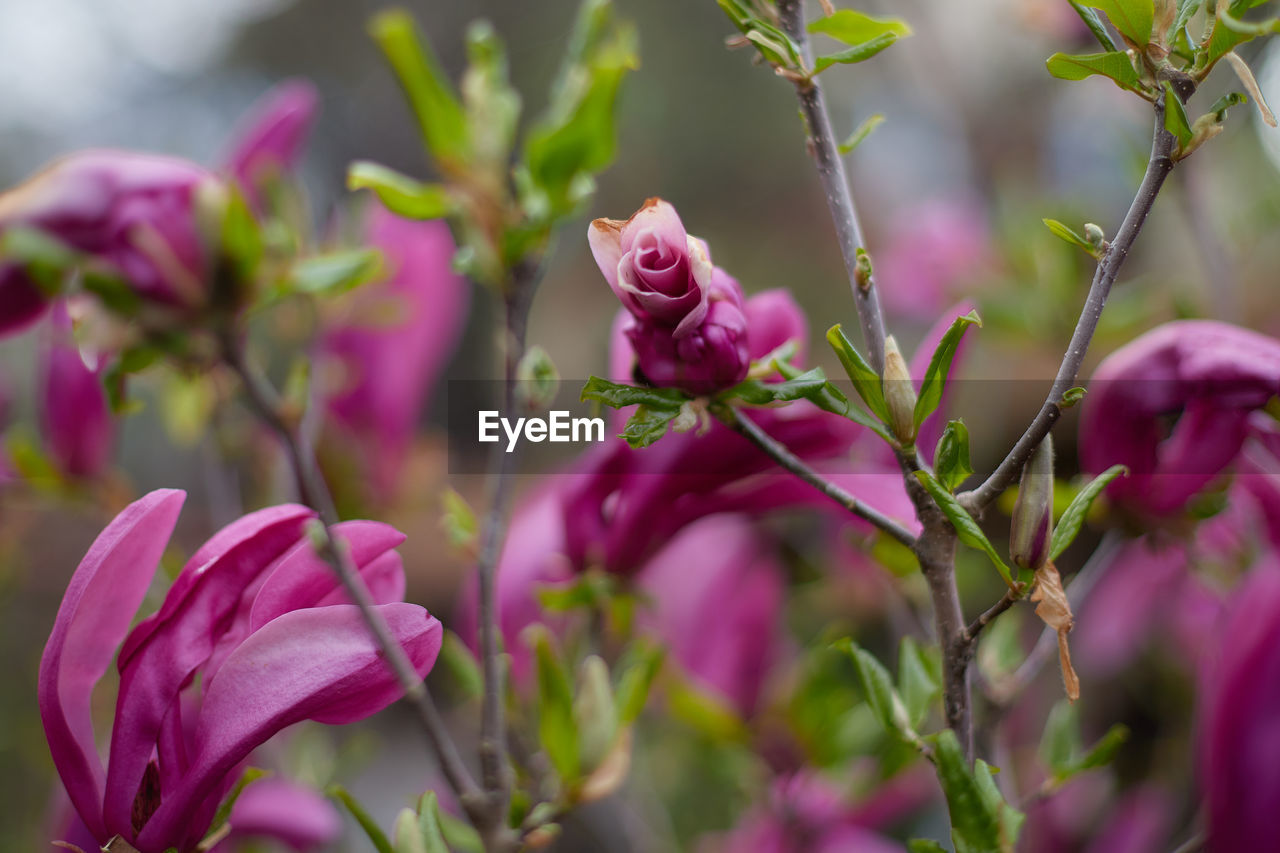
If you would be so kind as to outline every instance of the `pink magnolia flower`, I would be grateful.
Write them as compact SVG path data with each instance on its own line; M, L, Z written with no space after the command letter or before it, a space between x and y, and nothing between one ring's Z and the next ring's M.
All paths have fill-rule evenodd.
M1215 851L1260 850L1274 846L1276 809L1280 806L1280 767L1274 759L1280 749L1280 569L1256 572L1235 594L1219 625L1219 643L1202 670L1198 734L1199 774L1208 812L1208 848Z
M673 206L657 198L651 199L627 221L596 219L588 229L588 241L601 272L633 320L621 328L632 344L639 373L646 382L662 387L677 387L694 394L707 394L733 385L745 378L749 366L748 325L741 288L736 280L712 264L705 242L688 235Z
M1191 498L1202 491L1231 466L1251 433L1250 416L1280 391L1280 341L1229 324L1204 320L1170 322L1146 334L1107 357L1095 371L1082 415L1080 447L1082 466L1093 473L1119 462L1129 467L1131 476L1113 481L1108 494L1123 507L1145 518L1164 518L1181 513Z
M42 435L51 457L64 474L74 477L92 477L100 473L109 462L114 434L114 426L100 376L101 366L91 367L86 364L82 353L73 336L71 322L63 305L54 308L49 329L43 340L39 359L38 400Z
M233 136L231 150L225 161L227 169L255 209L262 206L260 190L264 184L294 169L300 160L317 111L318 95L313 85L307 80L292 80L274 87L252 107Z
M437 221L423 222L404 219L373 203L367 226L370 243L383 253L388 278L357 291L348 316L327 328L321 345L324 356L336 364L336 386L328 389L327 407L336 424L353 436L365 457L375 492L386 497L398 482L422 409L433 386L445 369L464 328L469 298L467 283L451 266L456 247L446 224Z
M875 277L887 310L915 318L931 319L958 297L963 286L976 279L991 266L991 238L983 210L978 204L949 200L931 200L909 209L894 219L884 249L874 255Z
M98 537L71 579L40 664L39 705L55 766L84 827L101 844L118 834L143 853L192 850L208 830L215 811L251 752L285 727L307 719L336 724L357 721L387 706L402 694L354 605L348 605L334 575L314 553L302 530L314 514L304 506L284 505L253 512L214 535L183 567L156 613L129 629L185 499L182 491L158 490L129 505ZM441 626L419 606L402 603L403 571L394 549L404 537L392 528L372 522L348 522L334 530L347 544L386 621L422 676L432 667L441 643ZM108 760L104 768L94 738L90 696L123 640L117 663L120 680ZM291 825L288 814L281 814L281 833Z
M268 837L284 843L297 852L310 850L337 839L342 831L341 817L330 801L312 790L276 776L257 781L245 788L233 805L229 818L231 829L229 839L235 840Z

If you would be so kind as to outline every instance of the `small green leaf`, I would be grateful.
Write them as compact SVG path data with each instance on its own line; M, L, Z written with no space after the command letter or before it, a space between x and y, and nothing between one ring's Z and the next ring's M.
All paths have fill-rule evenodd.
M442 511L441 527L450 543L453 547L468 550L474 549L478 543L479 526L474 511L467 501L451 487L446 487L441 496Z
M423 183L391 169L369 161L356 161L349 166L347 177L347 186L349 190L370 189L389 210L402 217L418 220L438 219L449 215L455 208L455 203L447 188L440 185Z
M912 727L919 727L927 719L930 708L941 693L941 678L940 663L930 649L923 648L911 636L904 636L900 642L898 662L898 688Z
M876 18L851 9L842 9L829 16L812 21L808 27L809 32L826 34L849 45L859 45L888 33L898 37L905 37L913 34L910 26L902 20L889 18Z
M1140 47L1145 47L1151 39L1155 13L1153 0L1085 0L1089 6L1100 10L1106 14L1118 31L1134 44Z
M840 415L874 432L887 442L892 442L892 437L884 425L857 406L852 404L842 391L828 381L816 388L812 388L804 394L805 398L823 410ZM796 379L804 375L801 370L782 362L776 362L778 369L786 379Z
M1014 581L1010 570L971 515L964 509L956 498L937 480L926 471L916 471L915 476L925 488L954 527L961 542L970 547L986 553L1006 583L1012 588Z
M971 311L967 314L956 318L939 343L932 356L923 378L914 410L913 420L917 428L939 405L956 351L965 332L970 325L982 326L982 321L976 311Z
M1055 560L1067 549L1077 536L1094 501L1111 482L1122 474L1127 474L1127 468L1122 465L1114 465L1099 475L1077 494L1058 521L1050 541L1050 560Z
M584 386L580 396L581 401L596 400L612 408L622 408L634 405L641 405L654 409L670 409L677 412L689 397L676 389L666 388L654 388L617 383L592 375Z
M864 43L856 45L838 53L820 57L815 62L814 73L820 73L834 64L855 64L868 60L892 45L897 41L898 36L891 33L887 33Z
M1023 815L1003 801L992 781L989 767L980 760L972 771L951 728L925 738L933 745L934 764L948 804L952 828L952 840L957 853L1012 853Z
M885 120L884 115L876 113L870 116L861 123L848 138L839 144L838 148L839 154L846 155L852 152L874 132Z
M963 481L973 474L970 458L969 434L967 428L962 420L950 420L936 446L934 458L935 473L938 479L949 491L954 492Z
M888 411L882 388L880 376L876 373L844 334L841 326L837 324L829 329L826 336L859 395L874 415L882 421L888 421Z
M1075 0L1068 0L1069 3L1104 48L1111 52L1122 51L1121 46L1116 44L1110 33L1096 11L1083 5Z
M1101 253L1099 248L1093 244L1085 237L1060 221L1044 217L1041 222L1056 236L1068 243L1082 249L1093 257L1098 258Z
M643 405L638 407L628 420L621 435L633 449L639 449L652 445L666 434L670 425L680 414L680 409L654 409Z
M917 838L908 841L907 846L909 853L947 853L946 849L939 843L930 839Z
M615 669L620 673L615 694L619 725L625 727L638 718L646 703L653 682L661 670L665 657L665 652L662 647L641 639L634 642L624 655L621 661Z
M1079 732L1078 717L1074 705L1065 699L1055 704L1048 717L1041 739L1039 748L1040 758L1051 771L1056 774L1071 767L1083 750Z
M338 800L345 806L355 819L378 853L398 853L377 823L358 802L341 785L331 785L326 791L327 795Z
M1169 81L1164 81L1163 86L1165 93L1165 108L1164 121L1165 129L1177 139L1180 147L1184 147L1191 141L1192 135L1191 127L1181 100L1177 95Z
M836 647L848 654L853 661L864 696L879 721L886 731L909 743L919 742L919 736L914 730L908 710L895 688L891 676L877 659L850 639L837 642Z
M1231 92L1217 99L1209 109L1209 113L1215 115L1219 122L1225 121L1227 115L1227 111L1230 107L1247 103L1248 99L1243 93L1235 92Z
M1086 396L1086 389L1079 386L1075 386L1064 392L1058 406L1063 409L1068 409L1078 404Z
M1103 76L1113 80L1119 87L1132 91L1139 91L1140 79L1127 53L1117 51L1097 54L1075 55L1055 53L1046 62L1046 67L1051 75L1060 79L1075 81L1082 80L1094 75Z
M444 74L435 55L421 38L410 14L403 9L392 9L376 15L369 26L371 34L389 61L411 104L428 149L445 172L456 172L462 169L469 157L469 143L465 111Z
M580 771L580 765L576 727L573 714L573 695L569 676L545 626L537 625L530 631L535 652L539 698L538 712L539 722L538 730L541 744L562 780L569 784L576 780Z
M441 826L441 817L439 809L438 798L434 791L427 791L420 799L418 805L418 830L423 840L426 853L450 853Z
M303 259L294 264L289 275L288 290L319 296L329 296L349 291L374 279L382 270L382 255L375 249L354 249L334 252Z
M1094 769L1110 764L1119 750L1128 739L1130 734L1129 728L1122 724L1114 724L1080 759L1076 764L1076 770L1083 771Z

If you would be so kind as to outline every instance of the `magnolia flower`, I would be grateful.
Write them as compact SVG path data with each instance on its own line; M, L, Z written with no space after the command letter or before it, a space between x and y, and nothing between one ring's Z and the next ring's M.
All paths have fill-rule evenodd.
M672 205L658 199L651 199L627 221L596 219L589 228L588 239L595 259L609 284L633 319L622 328L635 352L640 379L660 387L677 387L693 394L712 393L744 380L749 366L748 325L741 288L736 280L712 264L704 242L687 234Z
M1208 813L1208 850L1223 851L1269 849L1274 846L1276 806L1280 803L1280 772L1274 759L1280 739L1280 570L1258 571L1237 591L1220 623L1216 654L1211 655L1202 669L1198 739L1200 779Z
M451 268L456 247L447 225L438 221L412 221L397 216L373 202L366 227L370 243L382 252L387 273L386 280L368 285L355 293L347 315L324 331L321 353L333 364L326 406L336 424L355 438L365 458L375 493L384 496L392 492L401 474L418 420L432 387L444 371L465 326L469 295L466 281Z
M928 319L936 317L966 284L977 278L991 266L991 239L984 212L978 204L946 200L932 200L909 209L895 219L884 248L875 254L875 277L887 310L915 318Z
M294 169L301 158L317 109L318 96L313 84L304 80L294 80L275 86L252 107L234 136L231 150L225 161L226 167L254 208L261 208L260 190L265 183Z
M53 461L64 474L74 477L93 477L102 471L109 461L114 434L114 426L100 376L101 365L90 368L73 336L70 318L62 304L54 308L48 333L44 336L39 358L38 397L41 433Z
M41 661L38 690L40 710L54 763L83 825L100 845L118 835L142 853L192 850L209 830L212 817L252 751L285 727L307 719L336 724L357 721L387 706L403 693L353 605L347 603L334 575L313 551L302 530L315 514L303 506L283 505L251 513L216 534L183 566L158 611L129 630L134 613L145 595L185 497L181 491L157 490L126 507L97 538L71 579ZM346 542L389 627L422 676L432 667L441 643L442 627L419 606L402 603L403 571L394 549L404 537L384 524L349 521L333 531ZM94 736L90 696L122 642L117 665L121 675L108 759L104 768ZM279 814L282 833L289 831L290 814Z
M1255 332L1216 321L1192 320L1168 323L1144 335L1107 357L1095 371L1082 415L1080 453L1084 469L1097 472L1117 462L1127 465L1131 476L1113 481L1108 490L1111 497L1126 509L1144 517L1164 518L1182 513L1188 502L1227 470L1252 432L1249 416L1280 392L1280 342Z

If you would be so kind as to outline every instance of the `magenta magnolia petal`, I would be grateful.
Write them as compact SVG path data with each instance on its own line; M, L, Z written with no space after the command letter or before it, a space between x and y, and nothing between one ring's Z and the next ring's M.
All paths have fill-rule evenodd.
M168 710L189 678L209 659L228 623L234 617L244 586L260 574L301 537L304 523L315 515L310 509L295 504L259 510L234 525L243 538L202 566L179 576L159 612L138 627L141 640L127 640L119 661L121 680L109 765L104 810L109 831L126 835L131 829L133 802Z
M1201 785L1207 804L1209 849L1225 851L1270 849L1274 841L1276 808L1280 800L1280 765L1274 758L1280 751L1280 570L1257 571L1239 588L1219 625L1220 641L1217 652L1204 668L1200 695L1202 699L1198 737Z
M374 246L382 251L389 274L387 281L369 285L356 294L351 317L327 331L322 344L325 355L337 364L340 385L329 390L327 405L336 423L355 435L366 456L375 492L386 498L399 480L414 431L431 389L443 372L465 326L469 292L466 281L451 269L456 248L448 227L442 222L409 221L375 205L369 213L368 236Z
M18 332L24 329L41 317L48 308L50 303L48 295L20 269L12 264L0 263L0 336Z
M760 292L747 299L744 305L744 313L750 333L749 352L751 360L762 359L771 352L790 341L794 341L798 348L793 362L802 363L806 360L808 340L808 323L802 311L788 290L779 288Z
M54 309L52 324L41 351L39 377L39 411L43 435L52 458L64 473L73 477L92 477L102 472L109 461L114 435L114 425L98 369L92 369L86 365L74 340L70 320L64 307L60 305Z
M690 525L649 561L638 577L639 586L652 598L653 608L641 616L641 625L656 634L667 645L676 661L693 678L722 696L743 715L752 713L776 652L784 593L783 570L749 522L738 516L717 515Z
M991 237L982 206L971 202L948 200L932 200L914 206L896 219L891 228L885 247L875 255L875 276L886 310L926 320L935 317L965 284L976 282L991 265Z
M313 545L306 539L295 545L272 570L255 597L250 617L250 630L255 631L276 617L293 610L328 603L350 603L342 592L340 582L332 567L316 553ZM341 522L332 528L333 534L349 546L352 563L365 576L367 568L405 541L405 535L389 525L380 522L362 521ZM395 574L400 564L398 556L383 562L376 567L380 574ZM385 593L386 579L379 582L379 589Z
M318 96L314 86L306 80L292 80L277 86L265 95L254 105L233 137L235 142L227 159L227 167L251 203L260 204L259 189L263 180L292 170L300 159L317 110Z
M306 851L336 840L341 833L342 823L338 812L329 800L315 791L284 779L266 778L246 787L233 806L229 820L232 838L268 837L282 842L297 851Z
M380 710L403 695L354 604L294 611L280 616L249 637L229 658L206 689L189 771L181 786L166 797L138 837L140 849L172 837L187 822L187 812L206 797L213 787L254 748L289 725L308 719L332 723L352 722ZM417 605L398 603L378 606L394 637L404 647L418 674L424 677L434 663L443 638L440 623Z
M178 490L157 490L130 504L99 535L73 575L58 612L54 627L41 659L38 689L40 711L53 759L69 795L84 822L99 838L105 833L102 810L105 776L94 740L90 701L94 686L104 674L137 609L145 595L186 496Z
M1114 481L1108 489L1114 499L1142 515L1164 517L1182 511L1188 499L1228 467L1239 452L1247 434L1248 416L1280 391L1280 342L1252 331L1214 321L1192 320L1168 323L1144 335L1107 357L1094 372L1082 414L1080 452L1083 468L1097 472L1116 462L1129 466L1131 475ZM1165 425L1171 416L1180 416L1169 435Z

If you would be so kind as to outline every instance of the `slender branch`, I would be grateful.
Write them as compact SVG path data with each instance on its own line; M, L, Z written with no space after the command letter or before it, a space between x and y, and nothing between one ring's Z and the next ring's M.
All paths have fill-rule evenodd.
M883 371L883 359L886 331L877 291L869 278L858 275L857 252L865 245L844 164L839 152L822 89L816 78L797 78L795 85L808 132L809 145L824 192L841 249L871 366L879 373ZM777 7L782 27L800 48L806 67L812 67L812 57L804 21L803 0L778 0Z
M415 710L447 780L469 815L483 803L483 795L461 758L444 722L429 693L403 648L395 639L351 559L349 550L341 546L329 530L338 521L338 514L310 447L302 442L281 412L276 393L265 378L247 360L241 342L231 333L222 340L224 361L239 377L250 406L261 421L276 433L285 449L289 464L295 475L300 500L318 513L325 537L318 547L319 554L334 570L349 598L357 605L368 628L405 693L405 699Z
M966 630L966 643L970 657L982 630L996 618L1010 608L1016 602L1022 599L1026 590L1025 586L1018 584L1013 588L1008 589L1000 599L970 623Z
M1018 477L1026 461L1060 417L1062 412L1061 401L1064 393L1074 385L1111 289L1152 208L1163 183L1173 167L1174 138L1164 127L1164 96L1160 95L1155 104L1152 148L1145 174L1118 232L1098 263L1087 298L1049 394L1033 421L1005 458L981 486L959 496L961 502L971 513L978 515Z
M737 407L730 407L723 416L725 423L749 439L781 466L853 514L869 522L907 547L915 549L916 538L902 525L853 496L834 483L827 480L784 446L770 436L757 424L745 416Z
M505 533L505 523L511 498L510 486L516 463L516 455L495 443L488 468L491 473L488 510L481 533L477 570L479 607L479 628L484 688L482 702L479 752L482 781L489 798L494 819L505 821L513 781L504 719L505 701L504 669L496 597L496 571ZM528 314L541 273L538 264L523 263L513 270L504 301L505 316L503 405L505 412L514 413L522 405L517 390L518 367L524 355Z

